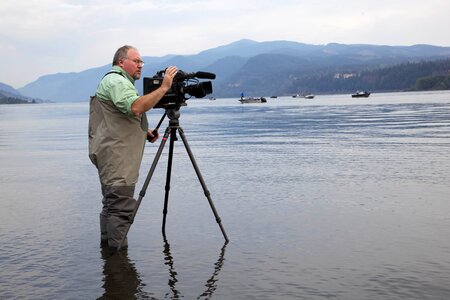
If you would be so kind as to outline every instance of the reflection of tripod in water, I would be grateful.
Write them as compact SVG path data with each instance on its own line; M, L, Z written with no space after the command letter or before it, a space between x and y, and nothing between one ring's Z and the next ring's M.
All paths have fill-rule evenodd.
M220 251L219 257L214 264L214 270L210 278L207 279L205 285L206 289L197 299L203 298L207 299L211 299L218 285L218 277L221 270L224 264L225 258L225 251L227 242L225 242ZM168 284L173 295L172 295L171 299L179 299L183 297L178 289L177 290L176 284L178 281L177 276L178 274L175 270L174 263L174 259L171 253L170 249L170 245L167 240L165 236L163 236L164 240L164 251L163 249L165 263L168 267L169 272L169 276Z
M169 124L165 131L165 132L144 184L140 192L136 205L126 229L126 231L118 247L120 249L124 241L133 222L151 179L166 142L170 134L170 141L165 192L165 197L163 215L162 232L165 237L165 228L169 194L170 188L171 174L174 143L177 139L176 134L178 132L183 142L192 164L202 187L205 195L209 203L213 213L225 239L226 244L229 240L221 223L221 220L216 210L200 171L188 143L183 130L179 125L179 120L180 115L179 106L166 108L166 111L158 125L159 126L166 115L169 117Z

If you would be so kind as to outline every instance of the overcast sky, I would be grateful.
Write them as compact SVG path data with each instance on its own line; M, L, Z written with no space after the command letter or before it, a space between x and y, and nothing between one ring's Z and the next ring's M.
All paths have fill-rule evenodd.
M143 56L162 56L168 54L193 54L245 38L257 41L288 40L312 44L326 44L332 42L348 44L359 43L383 45L399 45L430 44L450 47L450 0L296 0L237 0L186 0L125 0L8 0L0 4L0 55L2 59L0 71L0 82L19 88L43 75L61 72L76 72L110 63L116 49L125 44L135 45Z

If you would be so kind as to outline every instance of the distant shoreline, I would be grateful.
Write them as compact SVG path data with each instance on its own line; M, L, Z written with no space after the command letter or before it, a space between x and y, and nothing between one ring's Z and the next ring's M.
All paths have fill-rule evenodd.
M19 98L0 98L0 105L3 104L36 104L41 103L40 101L36 101L35 99L30 100L30 101L18 99Z

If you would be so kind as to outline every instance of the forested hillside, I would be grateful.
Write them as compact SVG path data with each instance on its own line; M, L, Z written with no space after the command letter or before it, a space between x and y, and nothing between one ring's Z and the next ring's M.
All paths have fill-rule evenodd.
M359 67L336 68L332 70L323 69L322 72L318 71L311 75L307 74L297 74L287 89L289 93L305 92L326 93L338 93L351 92L357 90L384 91L427 90L443 90L450 89L450 59L444 60L411 62L385 67L382 66L362 69Z
M35 99L21 95L18 91L13 88L13 87L3 83L0 83L0 104L17 104L38 103L43 101L39 99Z
M0 104L17 104L28 103L28 101L22 96L12 87L6 84L2 83L0 83Z

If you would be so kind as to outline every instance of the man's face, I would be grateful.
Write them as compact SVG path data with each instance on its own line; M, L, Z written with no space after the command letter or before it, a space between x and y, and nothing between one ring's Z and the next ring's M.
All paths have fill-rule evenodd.
M132 77L136 80L137 80L141 77L141 73L143 65L143 62L139 53L136 49L129 49L128 51L127 58L123 60L119 61L119 66L125 71Z

